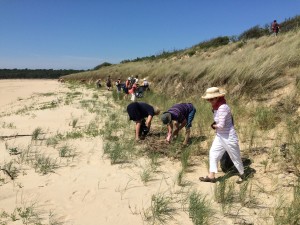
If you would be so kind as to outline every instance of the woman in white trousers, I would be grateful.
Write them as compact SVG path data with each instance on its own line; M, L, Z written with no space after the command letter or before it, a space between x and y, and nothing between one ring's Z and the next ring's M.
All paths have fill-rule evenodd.
M215 173L219 172L218 171L218 163L226 150L229 155L232 161L240 174L239 178L238 183L242 182L245 178L244 173L244 169L240 154L240 150L239 146L238 139L234 126L231 111L229 107L226 103L225 97L225 92L220 91L220 89L216 87L212 87L207 89L205 95L201 97L210 102L212 106L214 115L214 122L211 127L216 130L216 135L210 149L209 156L209 174L205 177L199 177L200 181L205 182L216 182Z

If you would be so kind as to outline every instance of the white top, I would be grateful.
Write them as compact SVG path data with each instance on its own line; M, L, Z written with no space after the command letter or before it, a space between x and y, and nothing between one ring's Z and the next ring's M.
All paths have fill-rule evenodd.
M234 128L232 116L231 111L228 105L227 104L223 104L217 109L219 110L214 110L214 120L216 123L216 127L217 125L216 131L217 135L227 139L232 139L238 141L238 138L236 132Z

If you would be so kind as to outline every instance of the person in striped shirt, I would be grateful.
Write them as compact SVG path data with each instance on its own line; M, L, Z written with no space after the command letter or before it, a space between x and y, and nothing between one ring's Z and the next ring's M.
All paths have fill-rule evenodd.
M183 144L187 145L189 140L190 134L190 129L192 126L192 121L193 121L196 110L192 103L180 103L172 106L168 111L164 112L162 116L161 117L162 122L168 126L168 134L166 140L169 144L171 141L171 137L176 138L178 134L179 131L184 127L186 128L186 132L185 137ZM173 131L173 127L175 127L174 132ZM174 125L173 123L172 121L174 121Z
M225 152L227 151L232 161L240 174L239 178L238 183L242 182L245 178L243 164L241 159L240 152L238 137L235 130L234 126L233 119L230 108L226 103L225 97L225 92L222 92L219 88L215 87L207 88L205 95L201 98L205 99L211 103L214 115L214 123L210 126L216 131L216 135L210 149L209 156L209 175L205 177L199 177L200 181L207 182L216 182L215 175L218 171L218 163Z

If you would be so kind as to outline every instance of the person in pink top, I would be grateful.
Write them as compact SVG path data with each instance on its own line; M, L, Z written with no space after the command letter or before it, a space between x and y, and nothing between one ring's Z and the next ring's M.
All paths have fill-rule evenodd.
M237 183L241 183L245 179L243 163L240 155L240 151L238 137L235 130L234 126L233 119L230 108L226 103L225 97L225 92L222 92L219 88L215 87L207 88L205 95L201 98L205 99L211 103L214 115L214 123L210 126L216 131L216 135L210 149L209 156L209 175L205 177L199 177L200 181L205 182L216 182L215 173L219 172L218 171L218 163L226 150L229 155L234 165L237 169L239 173L239 178Z

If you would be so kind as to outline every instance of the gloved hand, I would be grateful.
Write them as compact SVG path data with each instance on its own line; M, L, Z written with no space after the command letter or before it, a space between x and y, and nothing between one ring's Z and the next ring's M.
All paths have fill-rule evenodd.
M217 129L212 125L215 125L216 124L215 120L211 125L212 130L213 129Z

